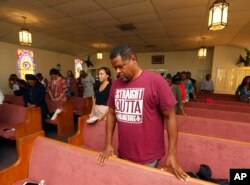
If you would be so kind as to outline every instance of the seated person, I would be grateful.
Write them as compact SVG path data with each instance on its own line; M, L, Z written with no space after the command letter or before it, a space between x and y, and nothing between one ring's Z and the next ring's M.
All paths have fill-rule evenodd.
M250 101L250 76L246 76L246 78L245 76L241 83L237 88L235 93L237 97L238 96L239 96L241 101L247 103L249 103Z
M204 79L201 83L201 93L213 93L214 89L213 88L213 82L211 78L211 76L212 75L208 74L206 75L206 79Z

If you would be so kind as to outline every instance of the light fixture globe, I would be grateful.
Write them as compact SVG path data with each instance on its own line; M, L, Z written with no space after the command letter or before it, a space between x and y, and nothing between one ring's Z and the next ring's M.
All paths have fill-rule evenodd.
M102 60L103 59L103 55L102 52L98 52L97 54L97 58L98 60Z
M229 3L226 2L226 0L216 0L210 8L209 11L208 28L208 29L213 31L220 30L224 29L227 25L228 17L228 11Z
M198 51L198 59L205 59L207 54L207 48L205 46L201 46Z
M24 28L25 26L25 21L26 17L25 16L21 17L24 19L24 27L20 29L22 30L19 31L19 41L21 45L31 46L32 42L32 35L30 31L26 28Z
M21 45L24 45L31 46L32 42L32 36L28 29L22 28L19 32L19 41Z

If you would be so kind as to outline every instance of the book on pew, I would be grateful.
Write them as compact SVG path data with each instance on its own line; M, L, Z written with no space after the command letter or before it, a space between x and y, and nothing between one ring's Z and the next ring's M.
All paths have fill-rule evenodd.
M6 128L2 130L6 131L5 132L15 131L15 128Z
M98 119L98 117L96 116L94 116L90 118L86 121L89 125L90 124L95 123Z
M41 180L40 182L30 182L26 181L26 182L22 184L25 185L45 185L45 180Z
M58 108L57 108L53 115L52 114L51 120L55 120L57 116L61 111L62 113L62 109Z

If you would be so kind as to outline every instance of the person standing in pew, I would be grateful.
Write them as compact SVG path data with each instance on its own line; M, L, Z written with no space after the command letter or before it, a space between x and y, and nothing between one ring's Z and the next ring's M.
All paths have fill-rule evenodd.
M170 73L166 76L166 79L168 83L171 88L172 92L175 97L177 102L175 106L175 110L176 114L179 114L187 116L187 115L184 110L183 106L183 102L181 96L180 87L179 89L179 84L181 80L179 76L178 75L174 75L173 78Z
M108 110L108 108L107 103L112 83L111 78L111 73L109 68L105 67L102 67L98 69L98 80L99 82L95 92L95 105L92 107L94 107L93 114L94 115L98 117L98 120L101 120L105 118L107 114Z
M45 100L45 96L46 92L45 88L39 81L34 74L26 74L25 76L26 82L27 80L28 85L23 94L23 98L25 106L30 107L39 107L41 108L42 116L42 120L43 122L48 113L48 109Z
M138 64L136 54L130 46L126 45L119 45L112 50L110 56L112 66L118 72L118 78L112 84L108 101L109 109L106 125L106 138L104 151L99 154L98 161L98 165L104 165L109 156L114 155L114 148L112 144L112 139L116 123L118 126L118 132L119 144L118 151L119 157L130 161L154 167L157 167L158 162L165 154L164 131L164 121L168 132L168 155L166 161L166 166L171 169L178 179L185 180L189 177L183 170L177 159L176 153L177 151L177 144L178 132L175 111L174 107L176 103L175 99L168 84L161 76L152 72L142 70Z
M68 70L67 73L66 84L67 82L67 90L66 92L67 96L78 96L77 82L75 78L74 79L74 75L72 71L70 70Z
M66 95L67 85L66 80L62 77L61 76L60 72L56 69L54 68L50 70L50 74L51 78L48 83L48 92L51 99L51 100L56 101L66 101L67 99Z

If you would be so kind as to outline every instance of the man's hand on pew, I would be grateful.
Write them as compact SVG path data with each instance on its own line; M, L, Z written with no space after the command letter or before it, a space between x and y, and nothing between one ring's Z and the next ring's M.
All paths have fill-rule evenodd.
M111 145L108 145L104 151L100 153L99 152L98 159L98 164L102 166L105 165L105 164L107 160L110 156L115 156L114 149L115 148Z
M187 181L189 177L188 174L185 173L182 168L178 162L176 158L176 156L168 156L166 162L166 164L167 168L171 168L169 170L173 172L178 179L182 180Z

